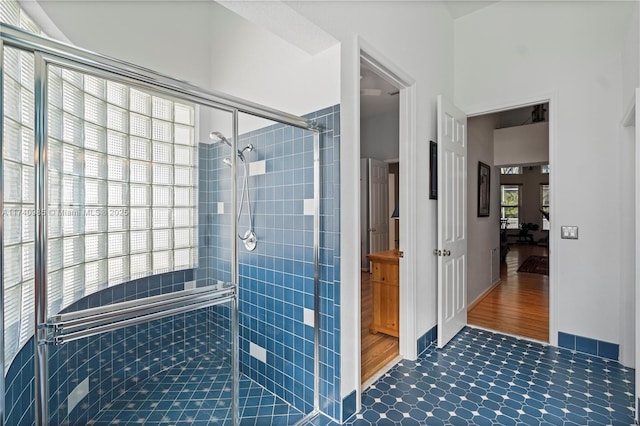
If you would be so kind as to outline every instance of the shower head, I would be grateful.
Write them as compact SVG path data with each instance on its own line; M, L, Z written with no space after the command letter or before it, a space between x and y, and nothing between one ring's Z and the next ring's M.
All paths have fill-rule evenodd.
M219 131L212 131L209 136L211 140L215 143L223 143L229 146L229 147L233 147L232 143ZM244 152L249 151L249 152L255 150L251 143L241 150L238 149L237 154L240 159L244 162L245 160L244 156ZM229 158L226 158L222 161L226 164L230 166L231 162Z
M212 131L209 136L211 140L215 143L224 143L230 147L232 147L232 145L230 141L220 132L216 131Z

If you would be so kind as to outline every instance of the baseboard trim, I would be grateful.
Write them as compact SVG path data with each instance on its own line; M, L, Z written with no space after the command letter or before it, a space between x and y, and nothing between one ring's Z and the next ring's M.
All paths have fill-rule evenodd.
M469 311L475 307L478 304L493 290L500 284L502 283L502 279L499 279L494 283L476 298L472 303L468 304L467 309L467 311Z

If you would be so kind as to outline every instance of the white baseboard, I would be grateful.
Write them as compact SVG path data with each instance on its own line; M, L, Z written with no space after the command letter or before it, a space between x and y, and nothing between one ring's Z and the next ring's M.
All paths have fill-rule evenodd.
M485 297L502 282L501 279L499 279L496 281L489 287L483 292L472 302L467 304L467 311L471 310L474 307Z

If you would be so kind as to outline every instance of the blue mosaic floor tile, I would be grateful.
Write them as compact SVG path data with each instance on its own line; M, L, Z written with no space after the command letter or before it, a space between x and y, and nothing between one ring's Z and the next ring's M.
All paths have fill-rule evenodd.
M128 390L110 403L87 423L94 426L143 424L148 425L230 425L231 383L231 366L215 357L205 356L159 373ZM244 375L241 375L239 408L242 426L269 425L292 425L303 419L303 414Z
M402 361L364 392L362 398L362 410L344 424L353 425L410 424L447 425L634 425L634 370L623 366L617 362L585 354L467 327L442 349L431 346L415 361Z

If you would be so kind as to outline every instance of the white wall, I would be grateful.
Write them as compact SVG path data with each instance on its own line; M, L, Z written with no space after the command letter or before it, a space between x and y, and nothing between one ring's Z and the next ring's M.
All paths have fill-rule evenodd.
M622 192L628 194L627 202L636 215L623 215L622 228L622 234L626 240L621 242L625 248L630 242L633 246L633 250L627 252L622 261L631 266L631 270L622 274L623 283L629 280L629 284L623 289L622 300L626 303L623 307L623 312L640 312L640 294L637 290L640 284L640 257L638 232L640 221L640 206L639 202L640 186L639 172L640 166L640 151L637 147L639 123L638 117L640 112L635 104L638 98L637 90L640 86L640 9L637 5L633 14L625 48L622 54L622 107L634 114L632 118L634 125L626 128L625 137L629 150L621 153L621 157L630 162L629 167L635 180L622 181L631 188L630 193L623 188ZM640 315L636 315L635 321L626 321L629 315L625 315L620 326L624 337L630 341L634 340L637 346L624 351L621 357L635 360L636 374L636 396L640 394L640 337ZM636 403L636 420L638 417L638 407Z
M395 110L376 116L368 117L361 119L360 123L361 141L360 145L362 158L372 158L383 161L397 159L399 158L399 110Z
M633 103L635 103L635 89L640 87L640 48L639 44L640 36L640 9L634 1L635 9L631 14L631 22L628 30L622 55L623 66L622 71L622 81L623 85L622 100L622 104L623 108L627 108Z
M210 78L209 46L211 23L210 18L211 8L208 2L154 2L64 1L38 1L45 12L74 45L140 65L196 84L208 86Z
M468 149L467 153L468 169L467 203L468 209L467 221L468 229L468 239L467 304L472 303L493 285L492 271L499 270L499 255L500 243L499 239L500 223L499 196L500 181L499 168L493 166L494 150L493 137L499 118L497 114L492 114L468 118ZM478 166L479 161L491 166L490 208L488 217L478 217L477 212L478 190L477 192ZM498 264L492 264L492 250L498 250Z
M339 45L334 46L316 55L311 55L239 16L213 1L149 1L40 1L42 8L68 38L78 46L155 70L181 80L186 80L206 88L222 92L291 113L301 115L339 103Z
M359 177L358 167L360 156L359 95L360 42L374 48L368 51L402 71L404 76L415 81L415 134L406 136L412 143L400 142L400 181L428 182L428 141L436 138L435 105L436 95L440 93L451 98L453 94L453 22L445 6L439 2L294 2L291 6L339 40L342 45L341 70L341 272L342 328L341 332L342 374L342 396L359 387L358 327L359 305L359 207L358 203ZM403 336L411 346L415 353L416 338L436 324L436 263L432 252L436 243L436 203L429 200L426 185L417 185L410 193L403 184L400 195L402 216L400 234L401 248L405 253L403 265L414 270L408 272L417 287L411 301L415 305L408 308L418 311L414 324L405 324L413 330L413 336ZM408 231L419 236L414 247L407 247ZM401 93L401 104L406 100Z
M456 102L465 111L480 111L513 105L546 96L551 96L550 115L552 138L550 165L552 170L551 233L551 344L557 343L557 330L623 345L630 343L621 339L621 267L621 250L621 210L623 195L620 189L622 180L633 178L620 172L620 142L622 111L621 52L634 4L624 2L586 2L500 2L457 20L455 26L456 48L455 61ZM560 240L557 236L560 224L580 226L580 240Z
M493 136L495 149L494 154L494 164L498 166L503 166L523 164L546 164L549 160L549 123L545 122L537 123L500 129L496 129Z

